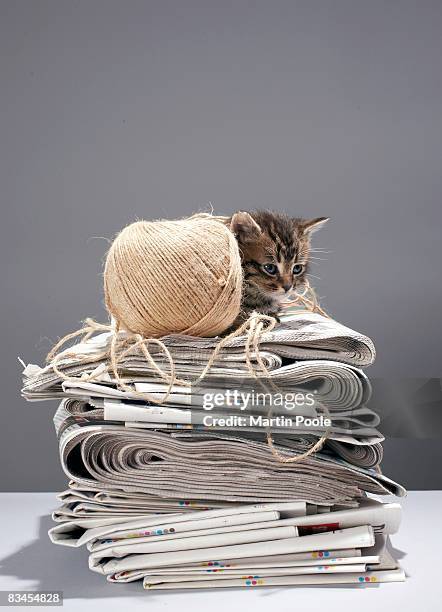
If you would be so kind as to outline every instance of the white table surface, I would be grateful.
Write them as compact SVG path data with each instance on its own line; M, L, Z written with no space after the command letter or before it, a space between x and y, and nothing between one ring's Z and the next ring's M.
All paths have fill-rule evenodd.
M130 611L148 607L149 612L190 610L194 612L229 612L251 610L255 612L267 612L336 610L357 612L390 610L394 612L440 609L442 596L442 536L441 523L442 491L410 492L407 498L400 500L403 507L403 520L399 533L391 537L394 550L408 576L406 583L380 584L362 588L358 586L316 587L283 587L248 590L230 589L211 591L181 591L145 592L139 582L128 584L109 584L103 576L90 572L87 566L87 550L51 545L46 532L52 524L50 513L57 504L54 493L0 493L0 590L60 590L64 592L64 610L85 610Z

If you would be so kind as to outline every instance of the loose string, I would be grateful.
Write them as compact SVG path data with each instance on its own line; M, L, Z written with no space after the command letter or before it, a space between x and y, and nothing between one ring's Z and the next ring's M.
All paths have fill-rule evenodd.
M109 358L109 363L102 368L95 369L88 374L84 373L80 379L84 382L90 382L97 379L107 372L112 373L119 389L127 391L138 398L152 403L163 404L169 397L174 385L189 387L202 381L206 376L224 347L234 338L243 335L250 336L248 330L256 329L255 318L268 323L268 328L261 327L261 335L274 327L276 323L275 319L259 313L252 313L249 319L240 326L218 342L202 372L194 381L180 379L176 375L176 367L172 356L168 348L162 340L154 338L145 338L138 334L127 332L109 324L101 324L90 318L86 319L82 328L67 335L58 342L48 354L46 360L50 365L55 373L63 380L71 382L77 382L79 377L66 375L59 367L59 363L68 359L75 359L78 364L88 361L92 363L105 358ZM146 361L168 386L165 392L161 398L135 390L123 380L119 372L120 364L129 354L133 354L137 348L140 349ZM66 350L59 352L62 347L69 341L81 336L80 344L86 342L98 331L111 333L110 346L97 354L92 359L85 353ZM169 366L169 371L165 371L152 356L149 350L149 345L156 345L164 355ZM254 368L247 353L246 359L250 372ZM119 352L119 345L128 347ZM127 336L120 338L123 333Z
M163 404L168 400L174 385L189 387L204 380L222 351L234 338L245 335L245 358L248 371L266 391L268 390L261 378L260 373L268 380L273 390L278 391L277 387L270 379L270 373L261 355L260 346L263 336L274 329L277 322L275 318L254 311L245 322L218 342L200 375L193 381L184 380L177 377L175 363L169 350L162 340L155 338L145 338L140 335L119 329L119 325L102 324L90 318L86 319L82 328L65 336L57 342L48 354L46 359L55 373L63 380L73 382L78 381L78 377L66 375L59 367L59 363L68 359L76 359L78 364L87 361L91 363L107 358L109 363L81 376L81 380L87 382L94 381L105 373L112 373L118 388L150 403ZM167 385L166 390L161 398L137 391L123 380L119 372L120 364L129 354L133 354L136 349L140 350L148 364ZM92 359L88 354L77 351L61 350L68 342L81 336L80 344L85 343L97 332L111 332L110 347L93 355ZM268 445L273 456L281 463L292 463L301 461L321 449L329 436L329 427L317 442L304 452L291 457L283 456L276 448L268 427L266 435ZM306 281L307 289L313 297L308 299L305 294L297 294L294 302L299 301L310 310L328 316L319 305L315 293ZM148 350L150 345L156 345L163 354L169 367L168 372L161 368ZM256 360L258 366L257 370L251 358ZM327 407L321 406L328 417ZM272 407L269 408L268 417L272 415ZM119 352L119 345L124 349Z
M253 347L253 354L256 355L256 359L262 373L269 382L274 392L279 392L279 388L275 385L271 379L271 375L266 366L262 358L260 348L260 343L263 333L263 318L258 319L254 317L253 324L250 328L250 332L247 338L246 347L246 361L250 371L258 381L265 391L269 390L257 374L250 359L250 347ZM273 456L281 463L292 463L299 462L322 449L323 446L330 434L330 425L321 437L310 448L303 452L291 457L287 457L279 452L275 447L271 432L268 425L266 433L266 437L268 445ZM272 319L273 323L264 332L271 331L275 326L276 322L275 318L267 317L267 319ZM270 406L267 415L270 421L272 414L273 406ZM328 409L324 406L321 407L327 417L330 417Z
M139 398L149 402L160 404L164 403L169 397L174 384L187 384L186 381L179 381L175 375L175 365L171 353L165 344L160 340L152 338L143 338L140 334L126 333L126 337L122 337L122 331L111 324L102 324L88 317L80 330L68 334L58 342L48 354L46 359L56 374L65 381L74 382L78 381L78 377L66 375L58 366L59 362L75 358L78 364L89 360L89 356L85 353L69 350L58 352L67 342L77 337L82 337L80 344L86 342L98 331L111 333L111 340L110 347L94 355L92 362L99 361L104 358L109 359L109 363L103 368L98 368L87 374L82 375L82 382L92 382L106 373L112 373L116 381L118 388L129 392ZM133 352L139 347L145 359L168 386L162 398L155 397L135 390L125 382L119 373L119 364L127 355ZM170 368L169 372L160 368L148 349L149 344L157 345L165 356ZM129 345L124 351L118 353L118 343L123 347Z

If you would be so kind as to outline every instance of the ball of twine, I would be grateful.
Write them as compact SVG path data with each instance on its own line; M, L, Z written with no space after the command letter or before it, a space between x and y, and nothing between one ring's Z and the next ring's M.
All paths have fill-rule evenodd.
M174 221L138 221L126 227L117 235L108 252L104 272L105 301L108 311L115 319L118 327L141 335L147 338L156 338L173 333L179 333L196 336L217 336L232 325L240 312L242 285L242 273L240 255L235 237L222 221L207 214L199 214L186 219Z

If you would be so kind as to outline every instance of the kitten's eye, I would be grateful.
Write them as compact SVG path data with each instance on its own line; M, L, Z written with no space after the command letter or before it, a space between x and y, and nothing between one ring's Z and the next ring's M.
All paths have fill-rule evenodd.
M267 264L262 264L262 268L267 274L272 275L272 276L276 274L278 269L276 265L271 263L265 263Z
M301 274L304 268L302 264L295 264L293 268L293 275L296 275L294 276Z

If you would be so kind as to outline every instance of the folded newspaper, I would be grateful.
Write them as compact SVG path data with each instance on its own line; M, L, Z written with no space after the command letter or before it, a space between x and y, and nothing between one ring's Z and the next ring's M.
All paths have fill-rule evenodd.
M260 356L274 380L281 384L296 385L318 378L325 387L324 394L331 393L331 402L341 403L333 394L339 393L339 381L346 382L344 393L349 391L355 395L353 402L362 403L368 392L368 381L363 373L354 369L372 364L375 357L374 345L369 338L317 313L303 311L285 315L282 322L272 331L264 334L260 343ZM161 338L171 354L179 377L192 379L199 375L206 365L219 340L218 338L204 338L176 335ZM66 359L61 355L56 367L66 376L80 378L86 373L100 368L107 358L102 355L110 347L111 332L97 335L66 350ZM64 392L62 386L63 381L50 364L44 368L29 365L24 374L23 395L28 399L45 399ZM231 338L217 358L207 375L208 379L224 374L234 377L242 377L248 373L245 354L246 336ZM118 366L131 379L141 375L143 379L158 381L157 371L145 358L140 348L135 346L133 351L126 354ZM149 349L158 366L167 367L168 363L159 347L153 346ZM127 338L123 331L118 335L123 343ZM111 382L104 372L102 382ZM290 364L288 369L282 364L288 360ZM310 360L306 368L302 360ZM317 360L330 362L317 364ZM256 360L256 355L252 356L252 361Z
M361 368L371 364L376 356L372 340L318 313L296 311L284 313L274 330L263 335L258 350L246 359L246 337L235 337L226 343L202 382L185 387L177 383L170 388L158 375L158 368L167 372L169 363L155 346L149 349L154 362L148 362L138 346L127 349L127 335L120 331L117 344L125 349L118 362L118 379L109 363L111 333L101 333L71 346L45 367L30 364L24 368L23 396L30 401L59 399L54 421L59 443L61 465L69 480L69 488L59 495L60 507L52 514L56 525L49 531L52 542L66 546L89 548L89 569L105 575L109 582L142 581L145 589L196 588L391 582L404 580L404 573L388 551L388 537L399 528L400 505L376 502L370 494L405 496L405 489L381 473L382 443L378 416L367 406L371 393L370 382ZM286 393L315 394L313 403L296 406L291 415L317 423L314 428L284 419L286 406L273 406L265 427L251 418L261 413L261 405L248 406L246 425L209 426L204 415L219 418L227 413L215 405L207 406L207 398L225 394L228 388L250 389L250 365L266 369L265 385ZM193 381L200 376L219 340L175 335L162 338L174 361L177 379ZM294 462L289 460L304 453L322 436L322 445L316 452Z
M107 489L119 488L128 491L137 491L166 498L189 497L196 499L208 499L245 502L267 500L297 499L314 503L351 505L366 492L403 495L403 489L376 471L352 465L340 457L325 453L319 453L298 463L279 463L272 455L262 434L260 440L230 432L172 430L150 429L129 428L100 421L89 421L83 416L76 420L64 407L69 400L63 400L55 416L55 421L60 444L60 453L63 469L69 477L82 485L100 485ZM280 444L279 451L290 457L295 449L302 452L310 443L298 438L289 441L289 447Z
M398 530L401 518L400 505L392 503L385 504L365 498L353 509L317 512L316 507L300 502L283 502L234 506L224 508L138 517L121 517L117 520L104 519L85 524L79 520L60 524L50 530L50 538L56 544L75 547L86 546L89 552L89 566L92 571L105 575L110 582L129 582L143 579L144 588L198 588L240 586L289 585L293 584L391 582L404 580L404 573L388 552L388 536Z

